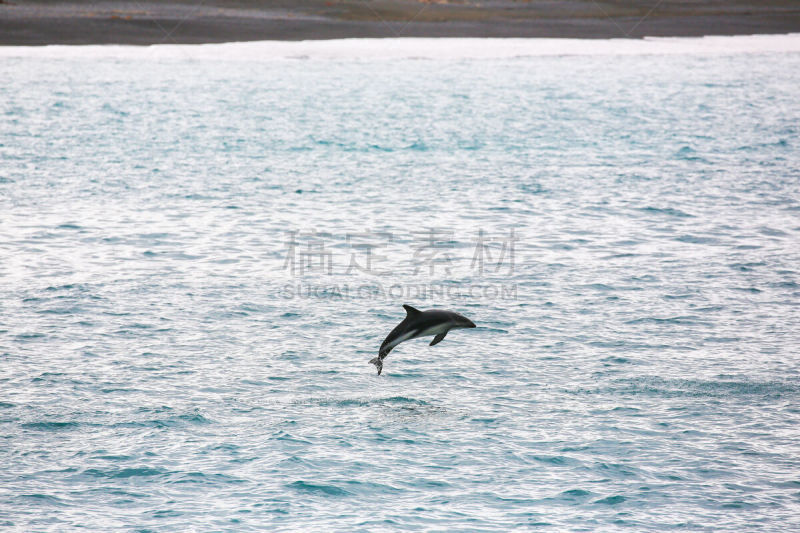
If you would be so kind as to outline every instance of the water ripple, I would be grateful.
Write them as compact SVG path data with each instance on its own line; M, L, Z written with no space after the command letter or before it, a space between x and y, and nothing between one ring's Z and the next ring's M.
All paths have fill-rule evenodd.
M286 58L280 43L262 44L276 53L222 59L209 47L12 49L0 62L0 232L0 527L16 530L170 531L597 530L790 530L800 522L800 412L798 299L800 295L800 161L795 140L800 122L800 55L793 53L734 54L750 41L697 41L722 52L696 55L675 41L552 43L548 47L601 47L606 55L519 54L536 42L461 43L471 49L503 47L492 59L406 59L409 41L383 43L395 59L341 55L359 42L291 45L316 49L305 60ZM425 339L405 342L391 353L380 378L369 363L386 334L404 317L401 303L458 310L479 324L473 331L454 331L432 348ZM683 47L680 54L613 54L614 47Z

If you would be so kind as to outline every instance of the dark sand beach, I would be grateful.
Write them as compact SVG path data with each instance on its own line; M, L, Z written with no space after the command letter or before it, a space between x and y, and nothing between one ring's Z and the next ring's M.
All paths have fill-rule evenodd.
M372 37L508 37L635 38L647 36L690 36L783 33L800 32L800 2L786 0L740 1L658 0L631 1L569 0L562 1L456 0L421 1L413 0L319 0L283 1L225 0L111 1L83 2L0 0L0 44L9 45L202 43L261 40L297 40Z

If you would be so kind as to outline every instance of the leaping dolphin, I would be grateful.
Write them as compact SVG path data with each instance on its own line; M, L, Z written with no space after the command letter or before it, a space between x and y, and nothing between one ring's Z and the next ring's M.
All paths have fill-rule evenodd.
M429 346L433 346L442 341L451 329L470 328L477 327L472 321L457 313L451 311L434 309L423 312L407 304L403 306L407 314L404 320L391 331L381 345L378 356L368 362L376 366L378 375L382 373L383 360L395 346L407 340L425 336L436 335Z

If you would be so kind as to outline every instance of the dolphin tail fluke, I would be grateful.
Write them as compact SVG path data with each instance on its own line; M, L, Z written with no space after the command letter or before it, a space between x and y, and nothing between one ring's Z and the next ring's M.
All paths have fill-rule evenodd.
M382 359L379 357L375 357L369 361L370 364L374 364L376 366L378 375L381 375L383 363L382 364Z

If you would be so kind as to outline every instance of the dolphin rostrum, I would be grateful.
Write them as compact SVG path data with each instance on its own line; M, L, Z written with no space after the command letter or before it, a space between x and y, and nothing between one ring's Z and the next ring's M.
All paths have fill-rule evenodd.
M391 331L381 345L378 356L368 362L377 366L378 375L382 373L383 360L395 346L407 340L425 336L435 335L430 347L442 341L451 329L468 328L473 328L477 327L472 321L457 313L450 311L436 309L424 311L420 311L409 305L403 305L407 314L404 320Z

